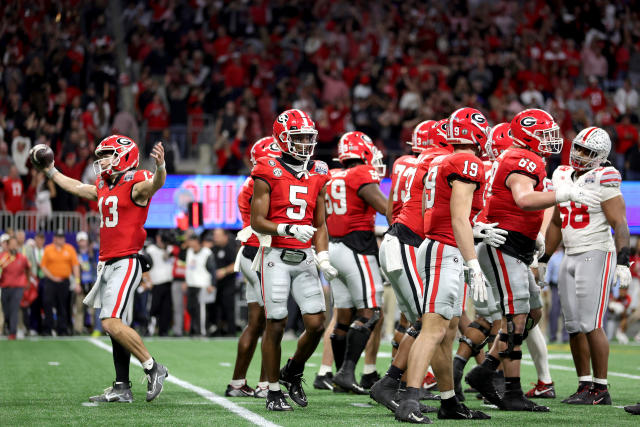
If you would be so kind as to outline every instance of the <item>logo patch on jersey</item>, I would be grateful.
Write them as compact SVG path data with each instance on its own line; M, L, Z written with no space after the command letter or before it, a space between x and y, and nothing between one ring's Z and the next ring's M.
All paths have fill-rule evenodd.
M282 176L282 170L279 168L274 168L273 171L274 176L278 177Z
M98 188L101 189L104 187L104 182L101 178L98 183Z
M595 183L595 177L593 175L589 175L585 177L585 184L594 183Z
M458 263L459 261L460 260L456 257L453 258L454 263Z
M134 177L135 172L129 171L124 175L123 180L125 182L132 181Z
M267 263L267 267L274 267L274 262L270 261Z
M326 175L328 172L328 166L325 162L321 161L315 161L315 172L319 173L317 174Z
M537 122L535 118L529 116L522 118L520 124L525 127L530 127L536 124Z
M269 166L274 167L276 166L276 162L273 160L268 160L268 162Z

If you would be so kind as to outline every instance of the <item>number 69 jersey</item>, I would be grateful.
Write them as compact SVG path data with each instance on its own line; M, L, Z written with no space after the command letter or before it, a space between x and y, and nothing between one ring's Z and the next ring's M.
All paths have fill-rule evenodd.
M265 157L258 159L251 173L253 179L259 179L267 183L270 188L270 205L267 220L277 223L304 225L313 225L314 213L319 193L330 178L327 164L319 160L309 162L307 172L303 175L294 170L280 159ZM271 246L281 248L302 249L311 247L313 240L303 243L292 237L273 236Z
M153 173L145 170L129 171L115 178L115 183L110 186L100 176L96 180L96 185L100 218L100 239L99 260L104 261L137 253L143 248L147 233L144 228L149 208L150 201L144 206L135 203L132 196L133 186L137 183L153 178Z
M463 182L476 184L476 189L474 190L470 218L470 222L483 207L482 195L485 181L485 173L482 161L472 153L455 153L435 158L431 163L428 174L426 176L423 196L425 208L424 217L424 232L429 239L457 247L452 227L450 205L453 181L458 180Z
M558 207L562 222L561 228L564 246L567 254L574 254L596 249L604 251L615 251L615 246L611 232L611 228L600 205L594 208L572 202L562 202ZM575 180L575 184L598 193L602 202L620 195L621 175L614 167L599 167L585 173ZM553 174L552 180L554 188L574 183L573 178L574 169L569 166L559 166Z

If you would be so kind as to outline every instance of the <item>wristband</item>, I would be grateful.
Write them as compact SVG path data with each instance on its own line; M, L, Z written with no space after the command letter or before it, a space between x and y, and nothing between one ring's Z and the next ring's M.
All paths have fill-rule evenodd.
M48 179L52 179L52 178L55 174L59 172L55 167L53 167L46 171L45 170L45 175Z
M628 266L630 265L630 248L628 247L624 247L618 252L617 257L617 265Z
M538 258L538 263L548 263L549 259L550 259L551 255L545 253L545 254Z
M163 164L157 165L156 166L156 170L162 170L160 169L164 170L166 165L166 162L161 163Z
M279 236L288 236L290 235L290 231L291 225L287 224L278 224L277 228L277 232Z

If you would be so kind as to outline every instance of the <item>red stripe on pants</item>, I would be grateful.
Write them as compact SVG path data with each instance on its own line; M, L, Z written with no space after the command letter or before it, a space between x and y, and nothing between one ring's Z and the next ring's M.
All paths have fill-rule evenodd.
M604 277L604 281L602 284L602 289L600 306L598 310L598 319L597 323L596 328L602 328L602 321L605 302L606 298L606 294L607 286L609 281L610 265L612 254L613 253L609 252L606 259L606 264Z
M127 272L124 279L123 283L121 285L116 302L114 309L111 315L112 318L116 318L120 303L121 303L122 296L129 280L130 275L132 270L133 262L133 258L129 258L129 262Z
M415 252L415 247L408 245L409 249L409 252L411 260L411 264L413 268L413 272L418 281L422 296L424 293L424 285L420 275L418 274L417 265L417 260Z
M264 248L259 248L261 254L260 279L262 291L263 305L264 310L265 314L265 319L267 315L266 302L266 297L264 287Z
M442 256L444 248L444 244L438 242L438 246L436 254L436 260L435 273L433 283L433 288L431 292L431 295L429 303L429 312L433 313L435 309L435 303L439 284L440 276L440 272L442 261Z
M502 272L503 277L506 291L507 291L507 301L509 309L509 314L514 314L513 293L511 288L505 261L502 255L501 251L496 250L496 254L497 254Z
M376 308L378 307L376 299L376 291L371 268L366 255L362 255L364 262L368 275L370 284L371 294L372 307L370 308Z

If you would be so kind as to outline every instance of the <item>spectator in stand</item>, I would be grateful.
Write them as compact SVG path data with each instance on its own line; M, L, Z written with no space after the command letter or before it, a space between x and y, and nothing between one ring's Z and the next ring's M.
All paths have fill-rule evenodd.
M155 243L149 245L146 249L147 254L150 256L153 262L149 274L152 285L151 306L150 314L155 320L158 326L158 334L161 336L168 336L171 324L173 314L171 289L173 278L173 266L174 262L173 251L173 246L169 244L168 234L160 232L155 235Z
M231 240L227 231L217 227L213 232L213 241L214 245L212 249L213 255L215 259L216 268L215 273L217 294L215 305L215 318L211 320L216 323L221 335L226 336L235 336L236 330L235 317L236 295L236 274L234 271L234 265L238 249L235 240Z
M8 176L3 177L0 183L0 188L2 191L3 195L0 199L0 210L5 210L14 214L24 209L24 184L19 175L18 169L15 165L11 165Z
M640 181L640 139L630 148L629 148L625 154L625 179L635 181Z
M24 290L28 283L31 273L31 266L26 257L19 251L18 240L14 237L10 237L7 242L7 250L0 253L0 277L1 299L4 316L9 331L8 340L15 340L17 332L20 306Z
M92 313L96 310L81 303L93 286L96 280L97 262L94 251L90 244L88 234L84 231L79 231L76 236L78 261L80 273L80 279L81 293L76 296L74 323L74 328L76 333L82 333L83 329L88 330L95 329Z
M635 88L633 88L630 79L625 79L623 86L618 89L615 94L614 99L616 107L620 114L637 114L637 110L639 105L639 97L638 93Z
M597 77L593 76L589 76L589 86L585 90L581 96L588 101L591 109L591 111L594 115L598 113L606 108L606 97L602 89L600 88Z
M41 263L41 267L46 277L44 284L43 307L45 318L43 331L44 335L51 335L53 330L57 331L58 336L69 335L70 293L70 282L72 275L75 281L74 290L77 294L81 293L80 282L81 278L77 252L73 246L65 242L65 234L63 230L57 230L53 239L53 242L45 247ZM57 311L56 324L54 324L53 311L54 307Z
M21 135L19 129L14 129L13 133L12 148L12 156L14 164L18 169L19 174L22 179L24 184L26 184L26 179L29 172L27 165L28 154L31 147L31 138Z
M189 247L186 254L186 268L184 289L187 294L187 310L191 318L191 326L189 332L190 336L199 336L203 335L205 328L205 293L212 294L217 291L214 285L215 264L215 260L210 249L202 245L202 241L203 235L199 236L194 233L188 239Z
M629 114L624 114L622 118L621 122L614 127L617 139L615 145L615 166L622 174L625 170L625 159L628 151L633 147L637 146L640 141L637 127L631 123ZM639 168L634 164L629 164L632 170Z
M6 142L0 138L0 177L8 176L10 168L14 163L12 157L8 153L8 146Z
M147 123L147 136L145 148L145 155L149 153L154 142L159 140L163 130L169 126L169 116L166 108L159 94L154 94L151 102L145 108L143 116Z

